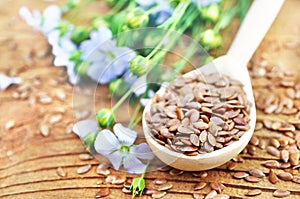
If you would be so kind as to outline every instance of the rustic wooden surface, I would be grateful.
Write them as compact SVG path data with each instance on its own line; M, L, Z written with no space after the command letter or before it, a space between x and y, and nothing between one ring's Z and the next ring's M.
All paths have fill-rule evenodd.
M110 187L112 193L106 198L131 198L121 191L122 185L99 184L95 183L106 178L95 173L95 168L100 163L96 160L83 161L79 159L78 155L84 153L85 149L78 137L66 131L74 121L74 113L72 99L73 90L71 85L66 82L64 68L52 67L52 58L49 54L49 48L44 38L25 24L18 16L18 9L23 5L33 8L41 9L47 6L49 2L24 0L0 0L0 72L12 75L17 75L23 78L25 84L34 85L27 91L29 96L24 99L16 99L12 97L22 86L12 86L5 92L0 91L0 198L94 198L100 187ZM265 172L269 171L261 165L266 159L276 159L259 148L254 156L244 154L240 156L245 159L245 163L240 163L231 171L227 170L225 166L208 171L208 176L204 178L194 177L188 171L179 176L170 175L166 172L155 171L146 174L147 187L153 186L151 181L157 177L166 177L173 187L164 198L192 198L193 186L199 181L211 182L215 181L223 183L226 187L222 193L227 194L235 198L243 198L248 190L259 188L264 192L256 198L272 198L273 191L277 189L286 189L291 191L291 196L286 198L300 198L300 185L293 182L280 181L275 185L271 184L266 177L260 183L251 183L232 178L233 171L247 171L257 167ZM271 64L277 65L283 70L291 71L299 77L300 73L300 49L299 44L300 40L300 0L286 0L281 12L263 42L252 61L256 63L257 58L263 58ZM49 136L45 137L40 134L39 129L42 124L49 124L50 119L60 114L63 119L57 123L51 124L51 130ZM30 105L44 91L53 98L53 102L46 105L42 104L37 100L35 104ZM254 132L257 136L267 140L279 134L264 129ZM75 172L79 167L91 163L92 169L88 173L80 175ZM258 110L258 118L288 119L277 115L266 115ZM102 101L109 104L106 88L100 88ZM65 100L61 100L56 97L57 90L63 90L67 95ZM56 174L57 167L62 167L67 173L67 177L61 177ZM135 176L123 172L111 170L112 174L131 178ZM254 90L259 88L260 83L259 79L253 79ZM9 121L14 121L14 126L8 130L4 129ZM286 42L297 41L298 45L286 47ZM207 187L198 193L207 193L211 190Z

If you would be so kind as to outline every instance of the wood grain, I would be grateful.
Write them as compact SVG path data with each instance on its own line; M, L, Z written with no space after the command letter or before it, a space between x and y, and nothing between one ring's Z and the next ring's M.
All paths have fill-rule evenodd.
M96 159L85 161L79 160L79 154L87 153L81 141L77 136L66 132L67 126L74 122L73 98L73 88L63 78L65 72L64 68L52 66L52 56L48 53L49 48L43 36L29 28L17 15L18 9L23 5L27 5L31 8L37 8L42 9L50 4L43 1L17 0L13 2L8 0L0 1L0 25L1 29L0 38L0 72L19 75L27 82L39 80L40 84L32 88L28 99L16 99L12 98L13 93L17 90L19 86L11 86L6 92L0 92L0 198L11 199L28 198L94 198L101 187L110 187L111 193L107 198L130 198L132 197L121 192L123 185L101 184L96 183L102 181L106 178L96 173L96 168L99 163ZM272 198L273 191L280 189L286 189L291 191L291 196L285 198L300 198L300 184L280 180L277 184L271 184L266 177L257 183L250 183L243 180L235 179L231 176L238 171L247 171L257 167L267 174L269 170L262 166L265 160L277 158L268 154L265 150L257 149L256 153L252 156L248 154L241 155L246 162L240 163L230 172L225 165L208 171L208 177L202 178L193 176L191 172L185 172L177 177L166 172L155 171L146 173L146 183L148 188L154 188L153 180L158 177L166 178L173 186L164 198L193 198L191 193L208 193L211 189L207 187L199 191L194 191L193 187L199 182L222 182L226 187L222 193L227 194L234 198L244 198L247 191L258 187L263 193L255 198ZM253 58L252 62L261 57L267 60L271 64L277 65L283 70L290 70L300 77L300 40L299 36L300 32L300 12L300 0L286 0L282 10L263 42ZM48 137L43 137L39 132L39 126L55 114L62 114L63 120L51 125L51 130ZM28 102L29 97L37 96L40 92L47 92L53 99L53 103L46 105L37 102L34 106L30 106ZM97 108L105 106L111 103L106 88L100 87L97 91ZM271 137L280 137L282 133L274 132L264 128L255 132L256 136L268 142ZM281 115L267 115L257 110L258 120L269 119L286 121L289 117ZM265 91L266 81L259 79L253 79L253 89ZM90 163L93 168L88 172L79 176L76 171L79 167ZM55 97L55 89L62 89L66 94L66 100L62 101ZM122 171L115 171L111 169L112 175L124 176L128 179L135 177ZM289 41L297 41L299 45L294 49L285 48L284 44ZM5 124L11 120L15 121L15 127L5 131ZM56 171L59 166L68 174L64 177L57 175ZM105 9L102 3L92 8L92 10ZM122 121L127 121L126 113L124 117L117 118ZM146 195L141 198L151 198ZM128 110L122 108L123 112Z

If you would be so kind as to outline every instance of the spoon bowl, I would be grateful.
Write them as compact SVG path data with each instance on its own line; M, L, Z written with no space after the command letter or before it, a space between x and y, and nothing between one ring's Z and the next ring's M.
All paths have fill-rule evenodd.
M227 75L232 78L240 81L243 85L243 89L247 96L247 98L251 105L249 117L250 119L249 124L250 128L245 134L241 136L239 140L223 148L204 154L199 154L195 156L188 156L178 152L173 151L160 144L155 140L145 119L145 114L149 112L151 107L152 102L149 102L146 106L143 113L143 119L142 123L145 137L147 142L156 156L162 161L168 165L181 170L192 171L206 170L220 166L236 156L246 147L252 136L254 131L256 120L256 111L251 82L246 65L277 15L283 3L283 0L274 1L271 6L268 1L256 0L252 4L243 23L236 36L227 54L218 58L203 66L184 75L184 77L194 77L201 74L208 74L216 72ZM162 96L165 91L165 86L162 86L157 93L158 95Z

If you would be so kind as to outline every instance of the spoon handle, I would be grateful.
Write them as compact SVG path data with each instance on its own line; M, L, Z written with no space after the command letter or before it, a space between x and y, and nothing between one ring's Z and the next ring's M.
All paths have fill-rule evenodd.
M284 1L285 0L271 0L273 1L265 0L254 0L243 22L240 27L236 36L230 48L227 53L227 55L231 56L234 60L239 62L239 64L246 65L252 56L255 51L268 30L276 17Z

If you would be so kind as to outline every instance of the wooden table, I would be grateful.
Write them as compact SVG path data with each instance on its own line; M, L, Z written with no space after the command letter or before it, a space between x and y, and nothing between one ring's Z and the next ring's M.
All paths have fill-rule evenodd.
M99 163L96 159L85 161L80 160L78 155L86 152L84 147L78 137L69 131L73 121L72 86L66 81L64 68L52 66L52 59L46 40L38 33L31 30L18 16L18 10L23 4L32 8L42 9L50 4L42 1L18 0L0 0L0 71L12 75L17 75L23 78L24 83L19 86L12 86L6 91L0 93L0 198L85 198L94 198L100 187L109 187L112 193L106 198L131 198L122 192L123 185L99 184L106 177L96 174L95 169ZM147 187L153 187L152 181L158 177L166 178L173 186L164 198L192 198L192 192L206 193L210 191L209 185L200 191L194 191L194 185L201 181L222 183L227 187L221 192L236 198L244 198L247 191L256 188L261 189L263 193L255 198L273 198L272 193L277 189L291 190L291 194L288 198L300 198L300 184L281 180L275 185L270 183L266 176L259 183L250 183L243 180L239 180L232 177L235 171L248 171L257 167L268 174L268 170L261 164L267 159L279 159L270 155L264 150L257 148L255 155L241 154L245 162L239 163L231 170L225 165L215 169L208 171L208 176L204 178L192 176L192 173L186 172L180 175L171 175L167 172L156 171L147 173L146 178ZM252 60L253 68L260 64L265 64L261 59L267 60L269 66L278 65L281 70L294 72L298 78L300 74L300 11L300 0L286 0L281 12ZM268 141L272 137L282 136L282 134L264 128L255 132L255 136ZM258 121L266 118L286 121L292 116L286 116L275 114L266 114L258 110ZM254 90L261 91L265 89L270 91L270 87L263 85L261 78L253 78L253 84ZM80 167L91 163L92 169L88 172L79 176L76 171ZM52 102L48 104L39 103L39 96L44 94L51 96ZM50 125L50 132L48 136L42 136L39 128L44 124ZM111 174L131 178L136 176L111 169ZM56 174L59 166L68 174L64 178ZM61 99L56 93L62 91L66 94L66 99ZM102 106L109 102L109 97L104 97ZM100 91L106 96L107 91L103 86ZM30 85L29 89L22 85Z

